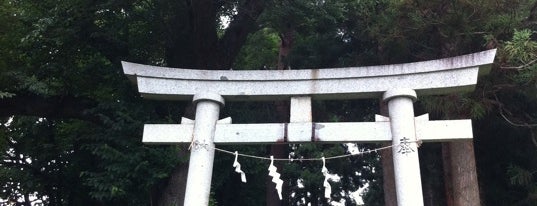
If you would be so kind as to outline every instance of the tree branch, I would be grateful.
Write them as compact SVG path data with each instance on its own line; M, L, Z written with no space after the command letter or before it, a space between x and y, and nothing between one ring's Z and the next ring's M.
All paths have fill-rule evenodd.
M517 127L525 127L529 128L533 127L537 127L537 123L525 123L527 122L520 123L516 123L507 117L504 113L504 106L499 99L496 94L493 94L496 101L498 105L499 113L504 120L511 125Z
M88 40L89 45L96 49L98 51L106 58L110 61L114 63L118 63L119 62L128 55L128 46L126 42L121 41L118 39L104 34L100 32L93 32L90 36Z
M265 3L260 0L248 0L240 5L238 9L238 13L233 18L221 39L219 39L218 44L218 69L230 69L233 63L241 48L246 41L249 34L259 29L256 23L257 20L264 10L265 8Z
M88 98L65 96L56 96L46 97L35 95L19 95L9 98L0 99L0 117L7 117L15 115L22 115L43 117L52 118L74 118L99 123L100 121L98 117L87 112L88 110L97 106L95 101Z
M537 63L537 59L535 59L523 65L519 66L515 66L507 67L502 66L499 68L504 69L508 69L523 70L524 68L529 66L535 63L536 61Z
M12 167L17 169L22 168L24 168L32 172L34 175L39 176L45 176L45 175L41 173L40 169L39 169L35 167L31 164L26 163L25 160L21 159L5 159L0 162L0 166L5 167Z
M537 20L537 1L536 3L535 1L530 10L530 12L527 18L525 19L524 24L527 25L535 24Z
M216 20L217 16L217 12L216 3L212 0L198 0L194 1L191 1L191 5L192 17L190 20L192 28L195 57L196 59L196 69L218 69L217 64L216 54L214 51L216 47L217 43Z

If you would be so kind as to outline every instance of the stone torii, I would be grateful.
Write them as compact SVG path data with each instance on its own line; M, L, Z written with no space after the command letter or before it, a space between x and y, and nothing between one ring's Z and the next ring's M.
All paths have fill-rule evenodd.
M417 96L449 94L459 92L469 92L474 89L479 75L488 74L497 50L489 50L481 52L449 58L411 63L378 66L296 70L198 70L157 67L126 62L122 62L124 73L138 86L138 90L144 98L162 100L192 100L196 106L195 121L183 118L181 124L148 124L144 126L143 142L149 144L166 144L193 143L190 160L184 205L208 205L214 157L214 144L262 144L320 142L326 143L361 142L382 142L391 141L393 145L400 145L392 148L397 198L398 206L416 206L423 205L423 200L417 144L417 140L424 141L454 141L460 139L469 139L473 138L471 120L429 121L428 115L414 117L413 102L417 101ZM344 99L381 98L388 103L389 117L377 115L374 122L314 123L311 116L311 99ZM231 124L231 119L218 120L220 109L226 101L273 101L276 100L290 100L291 106L290 123L244 124Z

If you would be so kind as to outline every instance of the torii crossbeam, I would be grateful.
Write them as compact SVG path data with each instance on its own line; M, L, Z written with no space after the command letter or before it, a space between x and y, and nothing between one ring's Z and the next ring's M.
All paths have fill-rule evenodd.
M181 124L146 124L144 128L143 142L150 144L173 144L193 142L197 146L191 150L190 163L184 205L208 205L214 155L214 144L258 144L320 142L372 142L391 141L395 145L408 141L408 151L402 153L397 147L393 148L394 167L398 206L416 206L423 205L423 200L416 140L429 141L452 141L472 138L471 120L429 121L428 114L414 118L413 102L417 100L417 96L446 94L472 91L476 85L478 76L489 72L496 50L490 50L451 58L420 62L380 66L298 70L264 70L260 71L212 70L196 70L159 67L123 62L124 73L138 85L138 89L143 97L151 99L182 100L192 99L196 105L196 120L183 119ZM313 123L311 116L311 99L342 99L381 98L388 103L389 117L376 116L376 122ZM232 124L230 119L218 121L220 107L224 105L224 100L230 101L291 100L291 123L259 124Z

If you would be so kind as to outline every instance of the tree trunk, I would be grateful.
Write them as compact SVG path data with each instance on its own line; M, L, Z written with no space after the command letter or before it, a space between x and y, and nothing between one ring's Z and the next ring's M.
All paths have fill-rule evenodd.
M289 24L287 29L284 33L280 34L280 39L281 41L279 51L277 69L280 70L289 69L290 67L288 60L288 56L292 48L294 41L294 30Z
M474 154L473 140L455 141L454 142L442 143L442 151L444 170L444 177L447 206L479 206L480 202L479 189L476 171L475 152ZM459 48L462 41L460 38L443 39L443 40L441 52L443 57L453 56L457 54L457 48ZM455 111L446 111L444 115L448 120L450 116L463 117L468 116L465 114L459 114Z
M431 179L430 177L428 181L422 181L423 188L424 206L437 206L438 204L436 201L434 192L435 187L434 189L433 182L431 181L432 177Z
M284 206L287 201L288 193L288 187L286 187L287 183L284 181L282 188L282 200L280 200L276 189L275 188L276 184L272 182L272 177L267 176L266 181L266 194L265 192L266 198L266 206ZM270 153L276 158L285 158L287 154L287 150L288 144L283 145L270 145ZM278 169L278 173L282 173L283 162L277 161L273 163ZM280 178L284 179L283 177Z
M395 186L393 156L391 148L390 149L382 150L380 152L382 166L383 176L383 182L384 200L385 206L397 206L397 200ZM388 108L386 103L381 100L380 103L380 114L384 116L388 116ZM391 143L383 144L384 147Z
M24 203L21 205L27 206L31 206L31 201L29 195L30 194L24 194Z
M266 192L266 206L280 206L287 205L288 193L288 187L285 186L288 184L283 184L282 189L282 200L279 199L279 196L275 187L275 183L272 182L272 177L267 177ZM289 103L285 101L278 101L274 103L276 109L277 117L279 122L289 122ZM288 144L274 144L270 146L270 154L277 158L286 158L287 154ZM278 172L282 173L281 169L283 168L283 162L279 161L273 163L278 168Z
M183 205L186 186L186 182L188 174L188 167L189 165L187 161L183 163L179 164L175 167L170 175L170 177L167 181L166 187L163 188L163 190L159 191L157 202L152 205L159 206L174 206ZM181 146L181 148L177 155L183 156L188 155L189 151L187 150L187 146Z
M383 175L383 182L384 200L385 206L397 206L397 202L395 186L394 173L393 157L392 150L388 149L384 150L381 150L380 154L381 158ZM386 146L389 144L384 144L381 146Z
M452 172L451 165L450 144L448 143L442 143L442 153L444 176L444 183L446 199L446 205L449 206L453 206L453 200L454 202L453 195Z
M280 35L281 42L279 52L277 67L278 70L282 70L288 67L287 58L291 50L293 44L294 38L294 30L288 27L287 31ZM282 196L283 200L280 200L275 190L274 185L271 178L268 177L266 187L266 206L276 206L287 205L286 203L288 199L288 188L285 183L282 189ZM288 101L276 101L274 104L276 109L278 121L281 122L290 122L289 112L290 113ZM271 154L276 158L286 158L288 145L286 144L284 145L272 145L270 149ZM282 168L283 164L280 162L276 162L275 165L278 168Z
M480 206L480 199L478 182L477 177L474 149L472 140L465 140L456 142L444 143L443 149L444 161L444 165L448 164L448 168L445 168L445 172L449 172L445 176L451 179L446 179L446 186L451 182L451 187L446 187L448 206ZM450 151L445 153L444 150ZM444 156L449 153L448 157ZM451 191L447 189L452 189Z
M196 61L196 69L201 69L210 70L219 69L217 62L218 61L216 52L218 39L217 37L216 24L217 13L213 0L197 0L195 1L191 1L192 17L191 21L192 23L193 39L195 46L193 49L195 54Z
M264 10L265 6L264 2L259 0L252 0L243 2L239 7L238 12L230 23L223 36L219 39L217 35L216 26L217 11L219 8L217 1L206 0L188 1L187 6L190 13L188 18L191 33L192 47L184 47L177 38L171 42L172 46L166 50L166 61L170 67L183 67L197 69L213 70L222 69L229 69L239 52L239 51L246 41L248 35L258 29L256 22L258 18ZM183 205L188 171L188 163L186 162L176 166L167 181L166 185L158 190L163 193L158 195L159 199L154 201L154 205L165 206L170 206ZM184 117L195 119L194 114L195 108L191 105L185 109ZM190 154L185 145L177 154L181 157ZM185 19L177 18L176 21L184 21Z
M444 198L446 193L445 194L444 173L442 167L444 166L438 164L443 162L442 155L441 143L430 143L421 146L420 149L420 164L422 180L424 202L424 206L447 206L446 201Z

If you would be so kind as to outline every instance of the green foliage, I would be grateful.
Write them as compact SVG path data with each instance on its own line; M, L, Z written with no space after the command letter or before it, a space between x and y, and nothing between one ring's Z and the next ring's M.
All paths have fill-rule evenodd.
M257 159L239 157L238 161L240 162L242 170L245 171L247 179L247 183L242 183L240 175L234 171L232 165L234 160L234 156L218 152L216 154L211 189L213 194L211 198L220 205L266 205L265 196L267 178L269 162ZM266 156L267 151L267 146L219 146L230 151L237 151L241 153L260 156ZM282 172L281 168L278 168L278 172Z
M143 100L121 72L120 59L156 65L195 65L196 56L190 52L194 46L190 21L192 15L188 1L97 1L75 0L61 2L45 0L41 1L1 1L0 9L0 102L34 95L46 100L76 98L88 100L92 105L74 116L43 117L39 114L9 115L1 118L0 145L3 161L0 165L0 199L15 199L28 194L37 194L38 198L46 196L48 205L149 205L166 182L175 165L183 162L188 158L177 156L179 148L172 146L145 146L140 143L142 123L176 123L183 110L183 103L157 102ZM234 69L270 69L276 67L281 34L292 30L295 41L288 59L291 69L386 64L441 58L498 47L498 63L487 78L480 78L476 93L421 98L416 110L431 112L437 118L472 118L476 120L475 135L477 160L484 202L506 205L530 205L535 199L535 153L529 129L512 128L499 113L500 109L510 120L523 125L537 122L536 57L537 48L531 23L521 23L530 13L534 1L505 0L497 1L270 1L256 24L260 30L249 35L233 65ZM248 175L248 184L239 184L239 179L231 167L232 156L217 155L210 204L217 205L265 205L265 181L267 162L248 159L240 160ZM344 200L347 205L355 204L348 194L367 184L366 204L382 204L381 174L377 155L371 155L326 162L331 174L338 174L340 181L331 181L334 201ZM289 200L294 203L305 201L314 205L329 205L323 197L322 176L319 162L291 162L282 167L285 180L296 195ZM346 101L320 101L314 103L314 121L370 121L376 112L376 102ZM222 112L238 123L276 122L272 103L228 103ZM314 157L337 155L347 152L346 145L303 144L288 148L295 156ZM219 1L216 15L237 18L236 12L246 1ZM263 146L229 146L225 148L265 157L269 151ZM423 160L428 171L439 170L432 160ZM216 18L219 38L226 32L220 19ZM371 148L377 145L359 145L359 148ZM55 107L54 114L68 104ZM177 47L188 48L172 54Z
M9 98L15 96L15 94L7 92L4 92L0 91L0 99Z
M523 186L530 185L534 182L534 180L533 176L535 172L532 172L527 170L520 167L511 165L512 166L509 166L507 171L510 176L511 176L510 180L510 184Z
M453 118L466 118L479 119L484 118L486 114L490 111L490 108L487 108L484 104L474 97L466 95L448 95L443 97L425 97L421 98L420 105L424 107L425 110L432 113L436 116L441 116L448 119Z
M2 185L3 189L1 196L4 199L16 199L25 194L31 194L37 191L38 199L48 194L44 191L57 191L64 187L65 183L63 179L61 179L62 171L68 170L70 166L68 163L70 153L65 151L72 150L68 142L59 142L53 138L54 132L50 121L45 119L33 118L13 118L9 124L2 125L9 149L2 155L3 159L3 166L0 173L1 182L6 183ZM53 203L56 198L64 198L64 193L60 193L61 196L57 197L51 196L49 200ZM75 184L72 188L76 188Z
M510 61L517 62L522 64L526 64L531 61L535 60L537 53L537 42L533 41L531 37L534 32L528 29L524 29L522 30L515 30L512 39L504 43L503 49Z
M518 84L533 84L537 78L537 64L534 62L537 61L537 42L532 39L532 35L534 34L534 31L527 29L522 30L515 30L511 39L511 40L505 42L503 46L501 55L505 56L507 65L515 65L513 66L506 66L503 68L512 69L516 69L517 72L509 76L512 80Z
M273 69L276 67L279 45L279 38L276 32L269 28L264 28L250 35L245 46L243 46L237 59L234 64L234 69L261 69L259 70L268 69Z
M2 155L3 159L13 159L10 163L1 163L0 181L3 188L0 199L16 199L22 195L37 194L39 198L47 196L46 204L53 205L147 205L157 184L167 178L174 166L181 160L176 154L178 149L174 147L145 147L140 142L142 123L149 121L168 121L172 112L168 104L142 102L130 84L122 74L118 60L130 55L132 59L143 59L147 61L162 61L162 50L146 40L152 38L151 31L153 25L146 22L146 17L153 15L149 9L152 5L148 5L143 2L125 2L103 1L96 3L79 0L60 3L53 1L25 2L17 1L5 1L0 4L0 24L4 29L0 33L0 100L30 96L82 99L92 102L96 106L79 112L87 118L62 117L58 118L29 117L21 115L10 116L12 124L3 124L1 132L3 151L13 151ZM128 42L133 50L121 50ZM163 111L164 115L156 114L156 107ZM57 110L71 105L59 105Z

